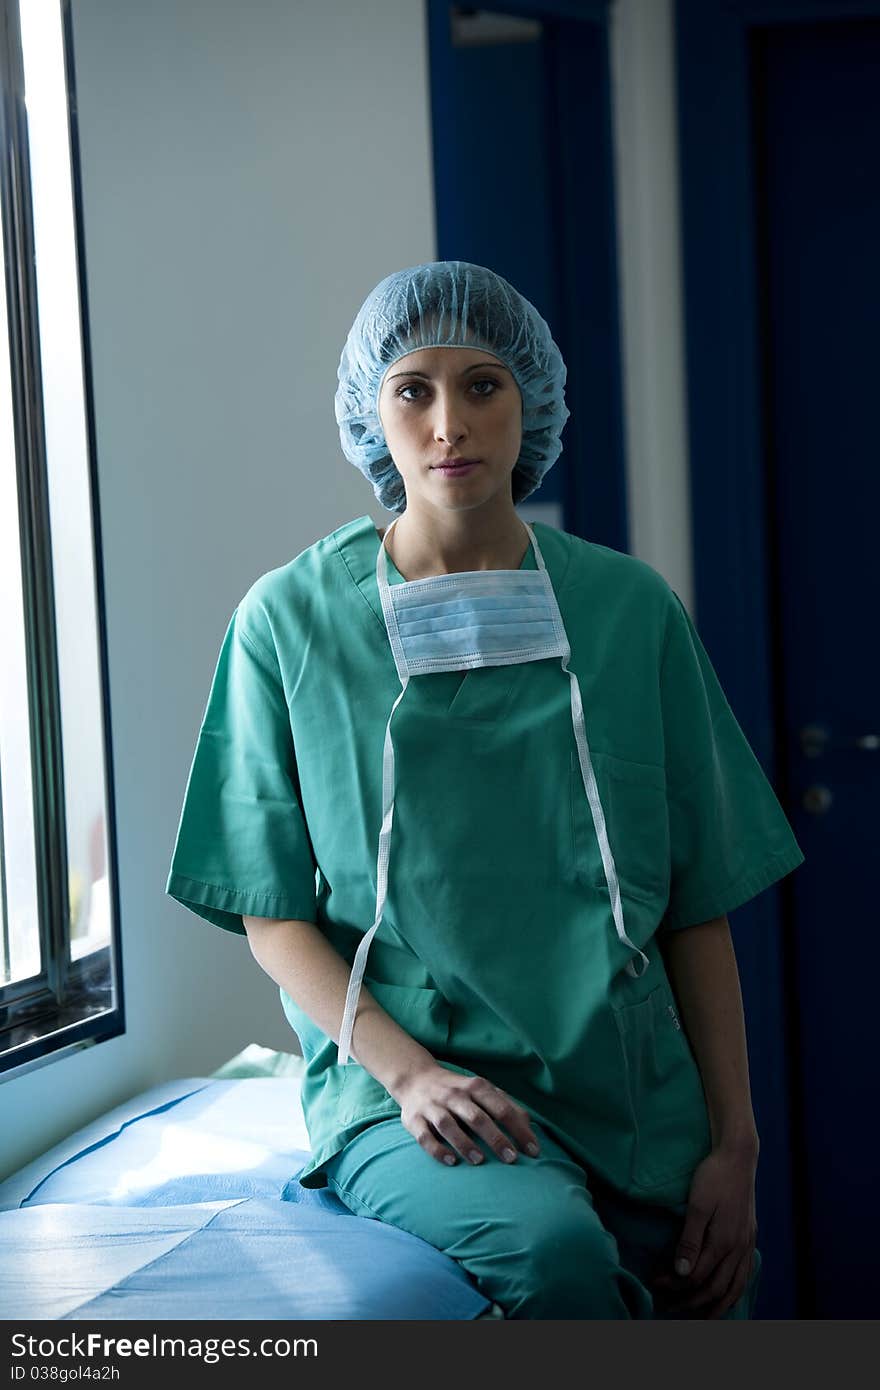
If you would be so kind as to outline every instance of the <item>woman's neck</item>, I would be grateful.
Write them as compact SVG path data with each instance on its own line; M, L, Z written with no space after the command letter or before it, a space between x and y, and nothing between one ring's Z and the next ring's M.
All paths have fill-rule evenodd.
M391 530L385 546L399 573L408 581L436 575L491 569L519 569L530 544L530 538L522 521L515 512L492 523L481 521L480 527L469 532L450 528L445 532L414 517L407 522L407 513L402 514L397 522L378 532L381 539Z

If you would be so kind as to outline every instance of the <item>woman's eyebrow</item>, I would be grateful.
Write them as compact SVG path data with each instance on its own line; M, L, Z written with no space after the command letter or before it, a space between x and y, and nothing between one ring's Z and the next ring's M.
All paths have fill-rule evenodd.
M493 361L473 364L465 369L458 375L463 376L478 369L495 368L502 370L507 370L500 362ZM401 376L414 376L429 380L431 379L430 375L424 372L413 370L395 373L388 377L387 380L391 380Z

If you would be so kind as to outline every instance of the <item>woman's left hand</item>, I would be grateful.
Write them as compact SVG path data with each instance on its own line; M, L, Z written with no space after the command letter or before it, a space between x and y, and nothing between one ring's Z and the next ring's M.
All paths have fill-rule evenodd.
M675 1268L682 1259L691 1266L687 1274L672 1273L658 1275L653 1281L658 1311L677 1312L710 1319L722 1317L741 1297L749 1282L757 1234L755 1206L756 1145L748 1144L716 1147L693 1172L684 1224L670 1261Z

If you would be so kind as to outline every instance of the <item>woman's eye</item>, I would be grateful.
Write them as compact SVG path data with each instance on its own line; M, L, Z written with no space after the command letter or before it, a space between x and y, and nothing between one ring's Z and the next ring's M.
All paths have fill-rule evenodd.
M499 387L497 382L492 379L487 378L471 382L469 389L489 387L489 390L476 390L475 394L481 397L489 397L495 394ZM398 389L396 395L404 401L411 401L419 399L418 395L414 397L405 393L415 391L421 392L424 388L420 383L411 383Z

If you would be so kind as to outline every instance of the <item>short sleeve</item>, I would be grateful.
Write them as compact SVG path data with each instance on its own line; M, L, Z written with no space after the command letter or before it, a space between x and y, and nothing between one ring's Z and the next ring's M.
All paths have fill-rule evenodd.
M316 865L299 797L290 717L274 645L270 651L245 630L241 603L229 622L216 667L189 774L165 893L208 921L243 935L242 915L316 921Z
M681 599L673 591L660 677L670 840L671 870L669 905L660 930L682 928L718 917L738 907L799 866L805 859L776 795L730 708L700 637Z

